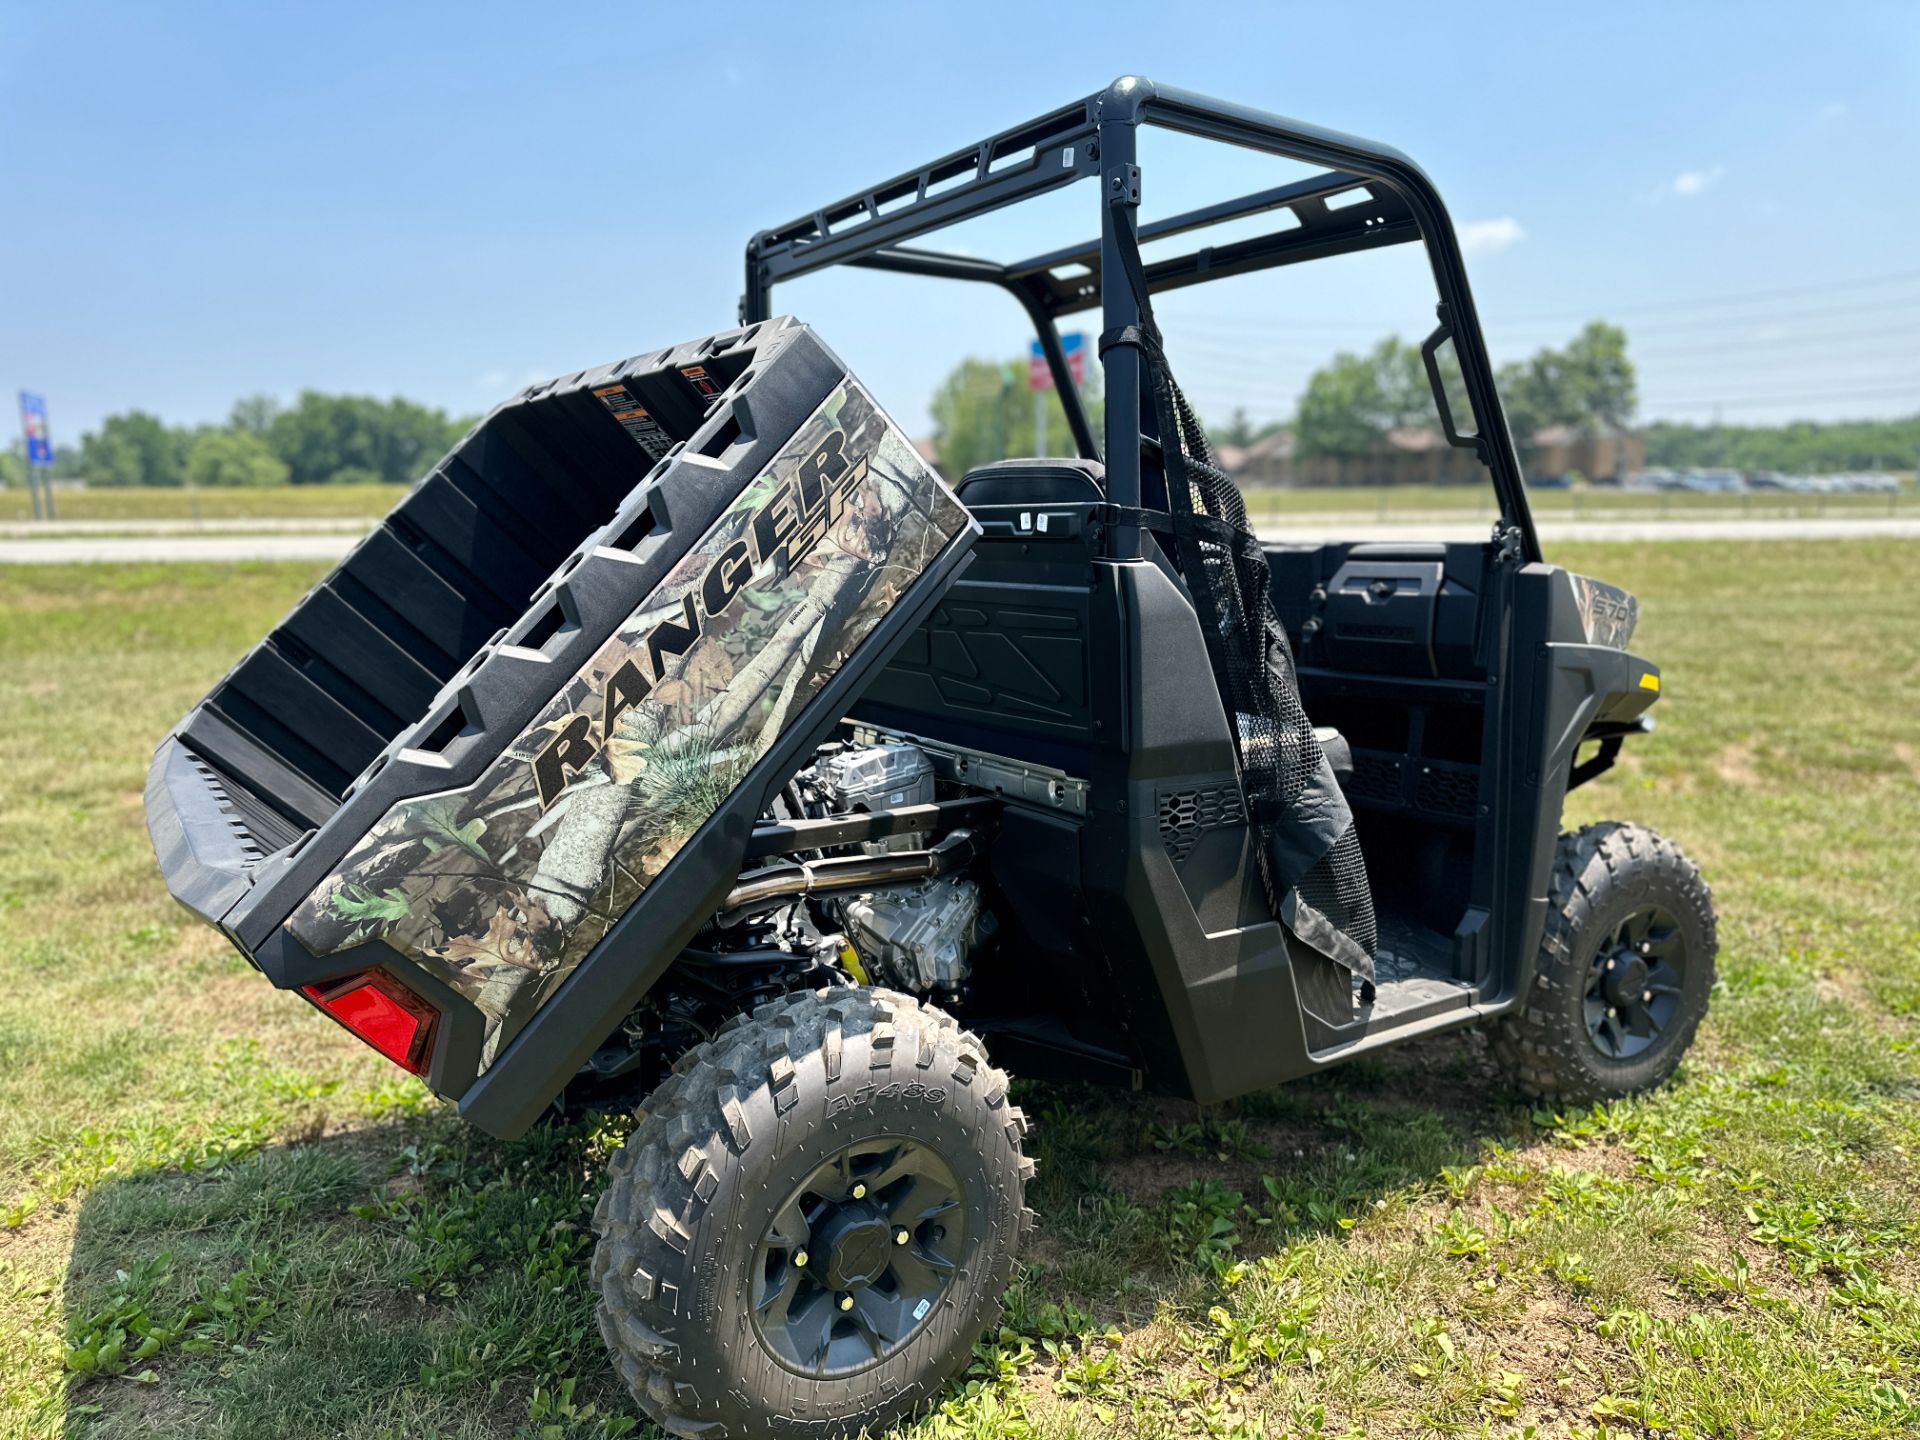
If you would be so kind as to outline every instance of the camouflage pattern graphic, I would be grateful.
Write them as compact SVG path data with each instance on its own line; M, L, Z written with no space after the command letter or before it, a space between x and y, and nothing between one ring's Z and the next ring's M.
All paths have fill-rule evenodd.
M1577 607L1588 643L1623 650L1627 647L1637 623L1637 598L1628 591L1594 579L1569 572Z
M862 388L848 381L837 388L656 589L471 788L398 802L289 919L289 930L312 952L325 955L377 938L424 963L477 1005L487 1021L482 1066L497 1054L716 809L886 612L969 521L964 510Z

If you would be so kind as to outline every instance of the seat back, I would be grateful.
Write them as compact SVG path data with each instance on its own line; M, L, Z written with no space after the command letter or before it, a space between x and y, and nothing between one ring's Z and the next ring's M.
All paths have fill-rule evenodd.
M1009 459L968 472L955 491L984 528L971 565L929 618L869 687L853 714L858 719L964 747L1047 765L1077 775L1087 774L1087 749L1097 733L1089 679L1094 653L1091 571L1098 547L1095 513L1105 502L1099 462L1062 459Z

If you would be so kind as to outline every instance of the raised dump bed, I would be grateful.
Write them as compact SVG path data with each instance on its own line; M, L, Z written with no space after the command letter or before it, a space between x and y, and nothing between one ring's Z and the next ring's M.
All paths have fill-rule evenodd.
M494 1129L510 1129L552 1095L710 915L740 871L749 835L770 794L832 729L861 684L932 606L970 546L977 527L857 380L804 324L780 318L534 386L492 412L180 722L156 750L146 793L149 826L173 895L222 931L279 986L297 989Z

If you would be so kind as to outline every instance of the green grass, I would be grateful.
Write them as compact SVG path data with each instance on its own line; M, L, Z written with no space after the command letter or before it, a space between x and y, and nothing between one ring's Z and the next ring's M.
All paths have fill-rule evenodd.
M204 490L142 488L65 491L56 496L61 520L249 519L376 518L386 513L405 492L405 487L378 485L315 486ZM1549 518L1682 514L1690 516L1793 516L1914 514L1913 483L1897 496L1850 494L1822 496L1761 492L1739 495L1631 492L1603 487L1571 491L1537 490L1529 493L1534 513ZM1386 487L1324 487L1293 490L1250 489L1248 504L1255 517L1305 513L1457 514L1483 512L1491 519L1494 510L1491 487L1402 485ZM24 488L0 488L0 522L31 520L30 498Z
M1529 490L1531 511L1540 519L1653 518L1676 515L1692 518L1734 518L1908 515L1916 513L1913 486L1909 480L1902 491L1893 495L1853 493L1822 495L1759 491L1736 494L1632 491L1618 488L1585 486L1570 490ZM1312 513L1400 516L1430 515L1438 519L1470 514L1496 515L1491 485L1441 486L1399 485L1378 487L1343 486L1284 489L1249 488L1245 493L1250 512L1257 518Z
M268 518L379 518L403 496L407 487L376 484L358 484L186 490L142 487L56 491L56 513L61 520L109 521L118 520ZM0 521L25 521L33 519L30 495L22 486L0 488Z
M1554 548L1561 562L1632 585L1644 600L1641 647L1665 669L1659 732L1575 798L1573 820L1631 816L1677 836L1704 866L1722 908L1722 984L1695 1054L1663 1092L1587 1113L1536 1114L1497 1087L1477 1036L1446 1037L1210 1112L1130 1097L1029 1087L1043 1231L998 1333L916 1436L1187 1436L1890 1437L1920 1434L1920 1051L1920 546L1891 542ZM318 574L315 566L0 569L0 1284L0 1432L97 1436L604 1437L641 1432L603 1360L584 1281L591 1199L618 1120L583 1121L504 1146L467 1131L396 1072L256 976L166 901L146 846L139 795L149 744Z

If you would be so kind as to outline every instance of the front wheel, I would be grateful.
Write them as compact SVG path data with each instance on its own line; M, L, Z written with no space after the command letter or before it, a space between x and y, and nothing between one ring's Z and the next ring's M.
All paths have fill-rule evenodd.
M594 1219L600 1238L593 1265L600 1325L616 1366L644 1411L677 1436L834 1436L883 1427L933 1398L995 1316L1029 1218L1023 1193L1033 1165L1021 1154L1025 1123L979 1042L943 1013L893 992L848 988L787 997L737 1020L685 1057L646 1105L639 1124L616 1156Z
M1532 985L1520 1010L1498 1021L1493 1049L1519 1088L1548 1103L1593 1103L1652 1088L1671 1076L1704 1017L1715 976L1716 920L1710 888L1680 848L1648 827L1606 821L1560 837L1552 877L1548 917Z

